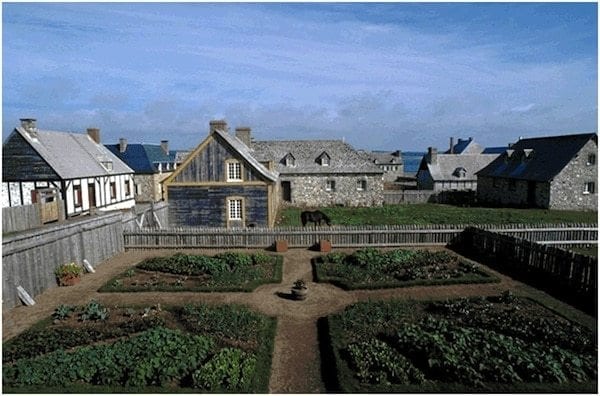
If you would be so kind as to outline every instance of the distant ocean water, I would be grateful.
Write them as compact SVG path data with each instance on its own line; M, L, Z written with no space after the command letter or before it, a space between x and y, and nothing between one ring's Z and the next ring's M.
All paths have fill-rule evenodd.
M422 158L426 153L424 152L402 152L402 156L404 163L404 172L409 173L416 173L418 170L420 162Z

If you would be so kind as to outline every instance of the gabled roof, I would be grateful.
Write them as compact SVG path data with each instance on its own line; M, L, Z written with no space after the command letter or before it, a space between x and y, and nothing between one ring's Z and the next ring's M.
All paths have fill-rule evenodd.
M124 162L137 173L158 173L158 168L156 163L175 163L176 151L172 150L167 155L160 145L140 144L127 144L125 152L120 152L120 144L112 144L104 146Z
M465 139L461 139L459 138L457 143L453 147L453 154L479 154L483 152L483 147L477 143L471 138ZM443 153L446 154L450 154L450 149Z
M265 166L258 161L252 154L251 149L235 136L231 135L226 132L219 129L215 129L213 133L217 135L224 140L236 151L253 167L263 176L272 181L277 181L279 175L277 172L268 170Z
M476 172L483 168L493 161L498 156L495 154L438 154L436 164L430 164L423 158L420 170L421 171L425 165L431 176L435 182L440 181L473 181L477 180ZM464 177L462 177L455 171L459 168L465 168Z
M336 173L343 174L354 173L383 174L382 170L371 162L366 155L359 153L348 144L338 140L296 140L292 141L255 141L252 146L253 150L252 155L260 161L274 161L280 174L329 174ZM295 157L295 167L288 167L280 160L290 153ZM330 166L321 166L316 160L325 152L330 158Z
M398 150L393 152L375 151L369 152L365 152L375 164L382 165L398 165L403 164L403 159L400 151Z
M477 174L481 176L508 178L537 181L550 181L567 165L586 143L592 140L597 143L597 133L588 133L584 134L568 135L521 139L515 143L512 147ZM527 157L527 150L532 150ZM507 152L512 152L510 157Z
M23 137L62 179L73 179L85 177L102 176L120 174L133 173L133 170L124 163L101 144L96 143L86 134L82 134L42 130L37 130L36 137L32 138L28 132L22 127L16 127L13 133L17 133ZM112 162L112 170L107 170L101 163L108 161Z

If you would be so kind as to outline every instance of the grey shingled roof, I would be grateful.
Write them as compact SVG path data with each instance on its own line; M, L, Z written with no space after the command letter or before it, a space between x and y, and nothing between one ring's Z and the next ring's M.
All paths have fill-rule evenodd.
M372 152L365 151L365 154L373 161L377 161L376 164L382 165L396 165L403 164L403 159L401 153L398 151L393 152L375 151L370 151ZM394 155L394 153L398 153L398 156Z
M133 173L133 170L124 163L101 144L97 144L86 134L82 134L42 130L37 130L37 138L32 138L23 127L14 128L39 154L54 170L62 179L69 179L120 174ZM101 161L113 161L113 170L109 171L101 165Z
M252 155L260 161L274 161L280 174L353 174L357 173L364 174L383 174L382 170L371 162L366 154L358 152L345 142L337 140L296 140L292 141L257 141L253 143L253 151ZM330 156L330 166L323 166L317 163L317 158L325 152ZM295 159L295 166L286 166L282 159L290 152Z
M597 133L587 133L583 134L567 135L522 139L515 143L508 151L512 153L509 158L506 152L502 154L494 161L478 173L479 176L507 178L536 181L550 181L561 171L582 148L586 143L592 139L597 143ZM531 150L529 158L524 158L525 150Z
M498 154L437 154L437 164L426 164L429 171L434 181L477 181L476 173L497 158ZM460 178L454 174L455 170L461 167L466 170L465 177Z
M272 181L277 181L279 176L278 172L270 171L262 164L255 157L252 152L252 149L247 146L240 140L235 136L231 135L224 131L217 129L213 132L219 136L224 140L234 149L249 163L260 173L265 177Z

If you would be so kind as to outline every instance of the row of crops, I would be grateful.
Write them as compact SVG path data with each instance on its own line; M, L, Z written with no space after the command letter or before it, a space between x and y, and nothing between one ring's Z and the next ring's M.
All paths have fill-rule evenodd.
M506 293L496 296L453 300L361 302L325 319L327 331L323 340L323 367L335 368L327 390L331 392L387 393L424 392L595 392L597 385L597 338L593 330L564 318L536 301ZM106 307L96 301L80 306L58 305L53 315L3 345L3 391L8 392L122 392L267 393L277 320L237 305L131 306ZM348 289L497 281L490 273L445 251L360 249L351 253L332 253L314 260L317 280L340 285ZM215 256L177 255L145 260L105 285L102 291L128 291L229 290L251 290L258 284L281 281L282 257L265 254L226 253ZM164 283L156 285L156 277Z

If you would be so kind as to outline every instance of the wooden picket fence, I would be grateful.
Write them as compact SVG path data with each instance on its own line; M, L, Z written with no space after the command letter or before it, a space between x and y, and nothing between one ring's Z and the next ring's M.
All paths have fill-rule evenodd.
M125 249L179 249L202 248L266 248L272 246L277 240L286 240L289 247L310 247L324 239L329 240L334 247L361 247L365 246L380 247L445 245L459 236L468 225L400 225L396 226L357 226L252 228L235 229L217 228L176 228L123 231ZM478 226L491 231L545 243L566 245L575 244L590 244L597 243L598 235L598 225L586 224L525 225L508 224L506 225L490 225Z

